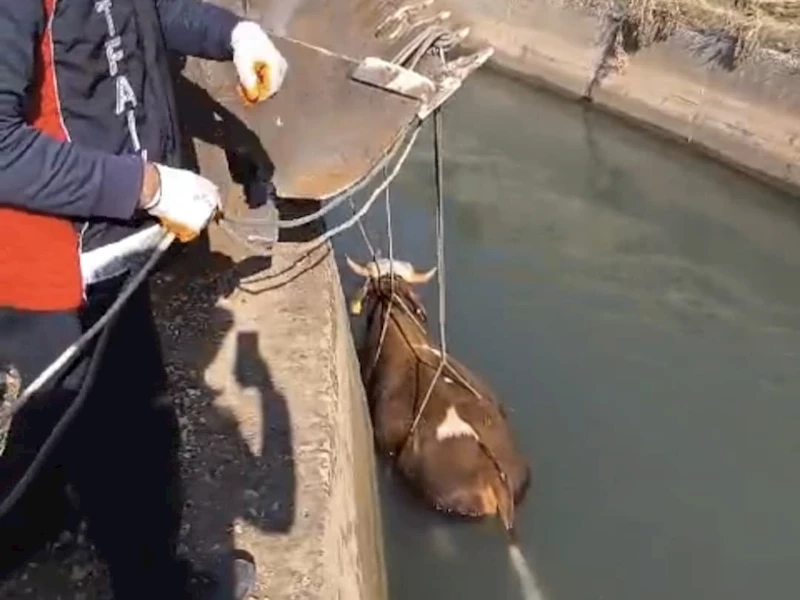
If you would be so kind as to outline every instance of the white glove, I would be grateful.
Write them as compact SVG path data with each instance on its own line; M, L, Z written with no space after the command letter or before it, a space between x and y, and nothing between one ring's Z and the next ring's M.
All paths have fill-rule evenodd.
M274 95L282 86L288 67L287 62L258 23L250 21L242 21L234 27L231 38L231 45L233 49L233 60L240 82L239 91L246 102L253 104L267 99Z
M154 198L143 209L159 219L164 227L178 238L182 242L187 242L197 237L215 215L221 205L219 190L211 181L188 170L178 169L159 164L154 164L160 178L160 186Z

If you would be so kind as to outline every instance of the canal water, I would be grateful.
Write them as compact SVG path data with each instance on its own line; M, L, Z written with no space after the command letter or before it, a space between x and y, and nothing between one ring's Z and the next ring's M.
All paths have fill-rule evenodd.
M504 402L521 447L535 470L531 491L519 514L521 544L546 600L739 600L797 598L800 554L800 205L793 199L601 114L586 114L580 106L485 72L474 75L444 111L448 336L451 352L486 378ZM391 600L515 600L523 598L497 524L452 522L422 507L384 466L380 473ZM426 269L436 263L431 134L428 128L391 191L395 254ZM337 250L364 262L370 256L355 228L339 241ZM385 213L378 207L367 221L368 231L385 250ZM434 324L436 320L436 280L422 289ZM351 294L358 281L342 266L346 293Z

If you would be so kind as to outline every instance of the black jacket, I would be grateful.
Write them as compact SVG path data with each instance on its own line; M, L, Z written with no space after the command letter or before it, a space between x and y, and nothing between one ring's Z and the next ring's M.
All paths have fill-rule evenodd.
M81 233L84 250L126 236L137 224L126 223L134 213L140 191L143 163L142 159L179 166L180 139L168 60L169 53L218 60L231 60L230 34L240 18L223 8L196 0L5 0L0 5L0 205L71 218ZM56 106L38 127L31 126L30 99L39 93L39 107L48 103L40 97L49 94ZM34 65L37 52L45 57L43 67Z

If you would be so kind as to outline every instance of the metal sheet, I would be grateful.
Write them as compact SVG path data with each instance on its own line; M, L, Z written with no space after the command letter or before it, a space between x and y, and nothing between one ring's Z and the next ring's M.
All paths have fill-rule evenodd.
M246 14L277 34L274 41L289 63L290 69L281 92L271 99L254 107L245 107L235 91L235 72L227 64L205 63L203 77L222 106L236 116L253 133L274 166L273 182L280 197L325 200L345 192L369 176L384 156L421 116L427 116L426 104L432 98L445 101L460 84L461 75L441 77L431 92L420 77L397 77L397 73L380 75L356 69L367 56L390 60L417 38L437 13L435 3L429 1L341 0L275 0L251 5ZM380 89L381 82L386 87L396 86L398 90ZM404 86L413 93L403 95ZM328 51L320 51L310 46L317 46Z
M310 0L250 0L247 14L275 33L304 41L353 58L373 56L389 59L398 48L409 41L431 17L442 11L435 1L427 0Z
M277 39L276 45L293 67L281 91L269 101L246 107L235 91L235 73L215 65L214 84L220 90L228 90L227 94L216 94L221 104L236 116L255 133L274 166L274 183L278 194L283 197L323 200L346 189L362 177L369 169L392 145L415 116L420 102L353 81L349 78L355 64L340 58L315 51L299 44Z

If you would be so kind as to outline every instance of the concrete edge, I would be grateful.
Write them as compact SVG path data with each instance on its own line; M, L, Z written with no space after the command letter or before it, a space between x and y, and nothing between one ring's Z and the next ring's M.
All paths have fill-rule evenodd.
M285 273L272 279L274 287L257 302L231 301L228 307L238 319L250 322L260 331L261 354L286 397L294 424L294 451L297 462L297 510L311 510L312 514L283 538L249 529L242 542L270 565L260 577L275 579L264 584L273 598L306 597L349 600L386 600L388 593L379 494L371 421L335 256L331 245L319 249L298 263L290 242L282 243L270 269L274 273ZM224 151L196 138L195 143L200 171L219 185L224 198L235 211L244 207L242 188L231 180ZM211 249L240 262L250 253L213 225L209 233ZM185 74L203 88L216 91L209 81L208 66L194 58L187 63ZM227 366L215 378L222 380L231 377ZM248 415L239 415L247 430Z
M336 597L346 600L358 598L369 600L385 600L388 596L381 513L377 483L372 427L345 299L333 248L324 262L326 286L329 296L329 319L332 324L332 362L330 375L338 401L334 425L335 439L332 451L332 495L329 515L332 521L327 529L328 548L337 548L337 561L326 564L327 576L332 582L342 577L343 572L349 571L356 574L359 590L349 590L340 585ZM355 554L348 552L348 539L356 539Z
M713 68L696 52L697 42L695 33L683 30L667 41L643 50L634 55L620 73L610 76L593 92L591 105L672 139L749 175L793 193L800 191L800 69L766 50L731 73ZM495 53L488 65L493 70L555 91L571 99L582 99L600 56L598 40L603 27L602 16L585 9L579 9L564 0L519 0L497 7L478 0L444 0L459 20L472 28L464 47L471 49L486 45L494 45Z

